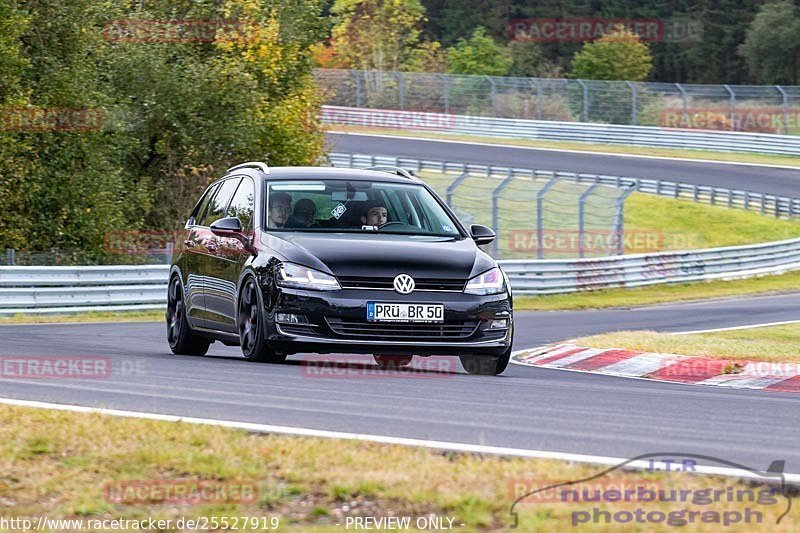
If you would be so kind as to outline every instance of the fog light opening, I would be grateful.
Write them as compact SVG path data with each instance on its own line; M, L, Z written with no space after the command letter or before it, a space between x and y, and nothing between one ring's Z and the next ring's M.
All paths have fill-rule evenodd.
M508 329L508 319L502 318L504 319L491 319L489 325L489 329Z
M275 318L276 322L282 324L309 324L308 320L305 315L296 314L288 313L276 313Z

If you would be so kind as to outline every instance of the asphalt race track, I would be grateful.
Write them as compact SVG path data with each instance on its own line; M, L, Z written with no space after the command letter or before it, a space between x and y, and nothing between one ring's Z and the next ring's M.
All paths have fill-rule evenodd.
M238 348L213 345L208 357L171 356L165 338L165 326L160 323L81 324L0 326L0 355L109 356L114 373L100 379L0 379L0 397L368 434L618 457L668 451L712 455L762 470L774 459L787 459L786 473L800 473L800 411L796 395L661 383L512 365L499 377L467 376L454 357L414 362L436 370L417 372L374 372L362 355L354 362L333 365L336 371L324 374L298 362L311 356L295 356L285 365L254 364L239 359ZM623 310L568 312L518 312L516 348L532 347L582 334L619 329L688 330L796 319L800 310L799 294L784 295Z
M518 148L498 145L487 145L405 139L389 136L327 133L326 139L329 151L338 152L405 157L425 160L461 162L546 170L554 170L678 181L687 183L723 187L795 197L800 196L800 169L776 168L742 164L738 165L646 158L635 158L576 152L566 153L543 149Z
M456 358L415 359L414 366L424 370L375 372L371 358L338 356L339 364L327 365L327 372L300 362L314 360L313 356L294 356L284 365L254 364L241 360L238 348L214 344L206 357L173 356L168 350L163 323L101 323L0 326L0 356L98 356L110 358L114 372L99 379L40 379L0 378L0 397L325 430L614 457L631 457L645 453L676 452L710 455L763 470L774 460L786 459L786 473L800 473L800 412L797 395L674 384L512 365L499 377L466 376ZM800 170L575 153L351 135L327 134L329 148L334 151L664 179L795 196L800 187ZM623 329L685 331L800 319L800 293L625 309L571 312L517 312L516 350L583 335Z

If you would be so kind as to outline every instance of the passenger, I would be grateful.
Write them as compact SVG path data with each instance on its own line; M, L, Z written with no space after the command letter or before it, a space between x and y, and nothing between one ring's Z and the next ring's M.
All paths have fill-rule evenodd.
M268 228L284 228L291 212L291 197L288 193L282 192L272 192L269 196Z
M361 217L362 224L370 226L381 226L387 223L388 219L388 210L382 202L377 201L366 204Z
M310 199L304 198L297 201L293 209L293 213L289 218L286 224L289 227L301 228L306 227L310 227L315 224L316 210L316 204Z

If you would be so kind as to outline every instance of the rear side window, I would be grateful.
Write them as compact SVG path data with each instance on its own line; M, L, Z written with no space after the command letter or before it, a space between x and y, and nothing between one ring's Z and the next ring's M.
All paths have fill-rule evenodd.
M254 197L255 193L253 181L248 178L243 178L232 199L228 211L228 216L239 218L243 228L247 230L251 225L254 209Z
M193 211L190 218L190 223L193 225L198 225L200 219L205 212L211 199L219 186L219 183L214 183L206 191L198 204Z
M222 182L206 207L205 211L196 223L201 226L209 226L215 221L225 216L226 209L239 183L240 178L232 178Z

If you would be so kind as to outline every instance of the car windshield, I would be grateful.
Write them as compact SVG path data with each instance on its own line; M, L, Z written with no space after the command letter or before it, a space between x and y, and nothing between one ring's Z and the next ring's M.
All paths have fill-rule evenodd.
M454 237L461 237L457 226L433 195L422 185L362 180L323 180L298 180L269 182L267 186L266 227L269 231L342 232L384 233Z

